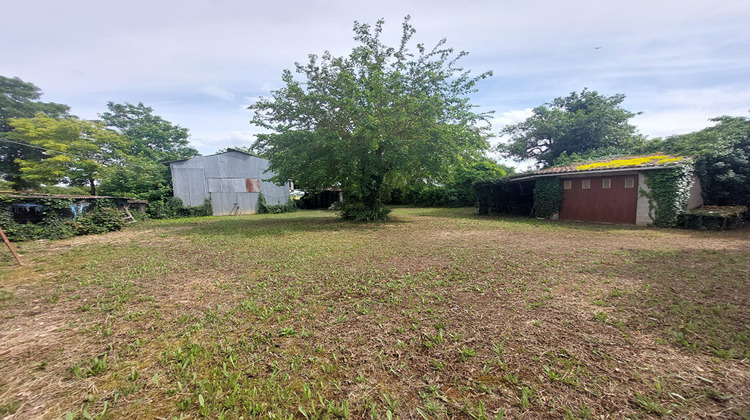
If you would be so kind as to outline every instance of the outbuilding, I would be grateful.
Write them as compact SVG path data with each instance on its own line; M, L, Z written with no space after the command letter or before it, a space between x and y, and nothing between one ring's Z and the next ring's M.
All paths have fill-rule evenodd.
M256 214L259 207L259 197L262 192L267 205L287 204L290 197L290 182L280 186L268 180L275 174L269 170L269 160L238 150L230 149L225 152L182 160L169 163L172 177L174 196L180 198L185 206L196 206L203 205L206 199L210 199L214 215Z
M502 183L479 185L477 192L490 190L499 191L490 202L494 209L502 208L502 202L511 197L517 200L519 196L526 197L537 216L565 220L644 225L656 223L660 213L687 211L703 205L699 179L692 174L689 158L660 155L612 159L581 165L558 166L506 178ZM651 186L658 185L670 194L654 193ZM542 191L547 186L552 193L546 194ZM525 190L525 194L521 195L515 190ZM551 206L543 200L555 202ZM658 174L670 174L659 178Z

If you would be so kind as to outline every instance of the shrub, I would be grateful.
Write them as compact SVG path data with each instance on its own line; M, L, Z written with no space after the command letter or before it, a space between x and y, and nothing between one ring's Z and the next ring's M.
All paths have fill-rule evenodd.
M264 195L260 192L258 200L259 207L258 212L260 214L278 214L285 213L294 212L298 210L296 203L291 199L285 204L271 205L267 205Z
M149 217L156 219L166 219L188 217L199 217L212 216L213 212L210 198L206 198L203 205L199 206L185 206L180 198L174 197L170 197L165 200L158 200L149 203L148 213Z
M535 186L535 180L509 183L506 178L493 180L480 182L474 184L475 192L477 199L478 214L485 215L491 212L502 214L507 214L529 216L534 206L534 197L533 193Z
M371 208L366 207L364 203L358 202L345 202L342 206L340 216L346 220L365 221L382 221L387 220L389 213L392 211L381 204Z
M0 202L5 208L0 211L0 225L10 240L15 241L23 241L43 239L62 239L71 237L75 235L98 234L121 229L124 225L121 212L116 209L116 203L110 200L98 200L76 219L71 209L73 203L71 199L63 198L33 198L23 199L22 202L28 204L37 204L42 206L42 216L41 221L33 220L25 223L14 220L11 210L14 204L19 202L17 198L2 197Z
M736 229L742 225L743 214L747 212L747 207L742 206L720 207L705 206L705 207L688 211L679 215L677 225L682 228L715 230Z
M85 214L72 223L75 235L80 235L97 234L121 230L125 225L122 212L112 207L97 206L94 210Z
M461 207L474 205L474 202L465 201L460 198L460 193L457 189L447 186L429 186L420 191L417 196L414 204L418 206L429 207Z

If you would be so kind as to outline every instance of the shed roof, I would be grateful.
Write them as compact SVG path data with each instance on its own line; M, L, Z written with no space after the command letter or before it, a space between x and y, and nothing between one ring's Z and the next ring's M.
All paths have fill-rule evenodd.
M651 155L647 156L630 156L604 160L583 164L551 167L529 173L514 175L508 178L509 181L518 181L542 177L588 173L594 174L601 173L611 173L646 170L659 169L676 166L680 163L690 160L690 157L663 155Z

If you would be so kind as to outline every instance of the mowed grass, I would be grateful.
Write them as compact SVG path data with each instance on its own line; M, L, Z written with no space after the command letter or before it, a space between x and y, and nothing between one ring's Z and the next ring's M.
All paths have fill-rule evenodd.
M107 235L19 244L26 267L16 267L9 253L0 253L0 418L468 418L750 418L750 231L708 232L565 223L529 219L476 216L472 209L398 209L387 223L367 224L343 222L332 212L308 211L282 215L227 217L144 222Z

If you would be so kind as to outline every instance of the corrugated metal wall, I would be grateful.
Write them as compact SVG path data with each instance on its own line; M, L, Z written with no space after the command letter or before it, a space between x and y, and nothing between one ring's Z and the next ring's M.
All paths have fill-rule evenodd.
M290 186L288 182L281 186L262 180L273 176L269 173L265 173L269 164L267 160L240 152L230 151L225 153L201 157L170 163L173 183L174 196L182 199L185 205L192 206L202 205L206 198L211 198L214 215L227 215L233 212L237 214L249 214L257 212L259 191L263 193L268 205L285 204L289 199Z

